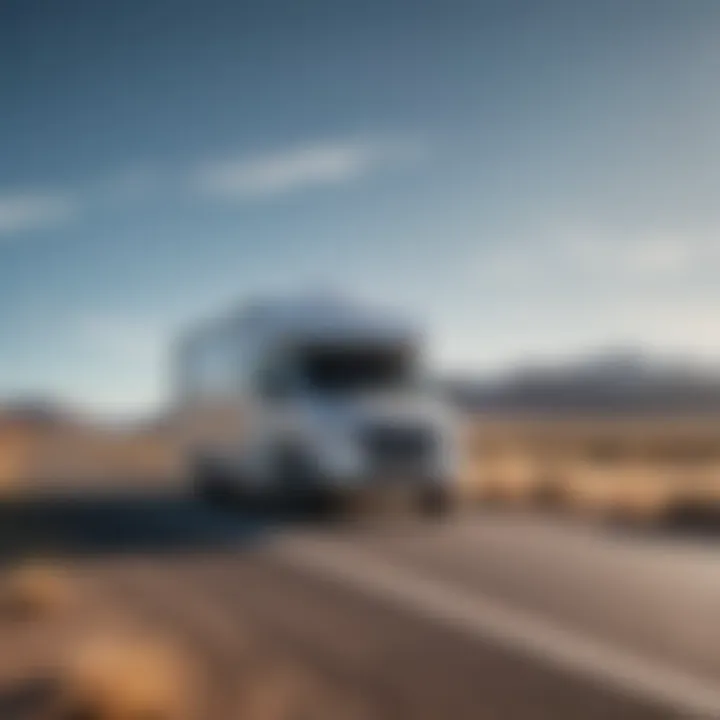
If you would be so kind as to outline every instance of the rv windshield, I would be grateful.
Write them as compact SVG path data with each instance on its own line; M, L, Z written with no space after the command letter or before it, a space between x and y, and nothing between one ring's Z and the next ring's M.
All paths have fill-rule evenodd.
M308 347L302 351L299 358L300 374L306 384L312 389L329 392L351 392L398 389L411 383L413 378L413 355L407 346L333 346Z

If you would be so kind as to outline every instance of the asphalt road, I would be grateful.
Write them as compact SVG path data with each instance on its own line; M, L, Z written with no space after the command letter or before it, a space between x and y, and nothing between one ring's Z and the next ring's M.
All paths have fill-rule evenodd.
M25 525L43 528L45 545L72 556L108 593L192 639L195 648L220 668L231 663L240 643L238 619L277 638L305 662L373 703L375 718L531 719L720 717L720 539L613 531L541 516L481 513L437 524L394 520L321 526L291 524L208 509L184 498L87 498L26 508Z

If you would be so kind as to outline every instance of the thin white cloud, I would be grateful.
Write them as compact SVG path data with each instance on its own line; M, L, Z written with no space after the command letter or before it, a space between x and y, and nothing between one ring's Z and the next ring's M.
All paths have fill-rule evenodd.
M581 268L606 271L613 270L617 273L638 278L667 278L691 271L717 255L719 248L713 238L691 232L661 231L630 232L592 231L585 230L574 237L566 237L561 246L564 250L565 259Z
M716 362L720 357L720 342L716 329L720 298L711 285L712 270L720 260L720 227L614 227L602 224L556 223L551 220L515 228L500 242L475 250L475 260L466 264L474 287L480 287L492 301L484 326L488 337L482 357L498 359L498 366L516 356L559 353L576 354L593 347L636 346L659 352L674 352L707 358ZM465 341L458 331L455 358L474 358L472 340Z
M643 237L634 242L628 244L621 259L629 270L653 276L674 274L691 269L694 264L707 249L700 246L692 239L670 234L656 234Z
M383 168L415 163L422 154L417 142L405 140L397 141L346 139L304 144L259 155L208 161L193 167L175 168L145 162L131 164L106 176L70 189L47 190L43 189L0 188L0 240L7 240L28 231L52 229L78 219L88 211L131 212L133 208L184 194L189 184L193 193L201 196L235 201L267 198L312 187L333 186L349 183Z
M560 223L556 225L540 225L532 230L524 230L505 242L481 248L474 267L484 280L499 284L520 285L553 284L573 278L603 282L621 281L642 284L687 280L720 260L720 231L676 230L658 230L652 229L635 231Z
M194 185L201 193L228 199L251 199L278 195L311 187L340 185L353 181L384 165L394 164L403 158L412 158L411 147L377 142L347 140L309 144L267 154L206 163L198 168L194 178Z
M51 228L66 223L74 217L79 209L76 199L66 194L49 192L29 191L8 191L4 193L0 191L0 237L12 235L26 231Z
M659 293L626 293L605 304L601 315L608 325L606 335L612 334L615 339L622 338L629 340L633 344L654 352L676 353L680 356L692 356L717 363L720 358L720 342L716 332L718 307L718 299L707 292L694 294L680 293L670 296Z

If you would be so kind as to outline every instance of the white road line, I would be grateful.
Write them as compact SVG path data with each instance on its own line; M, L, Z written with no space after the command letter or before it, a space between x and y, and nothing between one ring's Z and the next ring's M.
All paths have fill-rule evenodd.
M456 627L466 632L514 649L569 672L603 683L636 698L669 707L684 717L720 718L720 684L606 643L601 640L581 635L536 615L510 607L476 593L470 593L424 577L386 560L356 549L316 540L297 538L274 548L275 555L297 566L340 580L346 585L399 605L432 620Z

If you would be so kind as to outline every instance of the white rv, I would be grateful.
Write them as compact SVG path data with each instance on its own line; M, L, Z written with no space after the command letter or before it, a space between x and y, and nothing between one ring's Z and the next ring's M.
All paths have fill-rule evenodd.
M243 418L237 430L207 434L192 448L195 487L204 498L281 498L313 503L313 507L333 507L336 500L389 491L412 498L419 509L440 513L448 507L456 475L455 425L449 408L429 387L425 374L421 332L412 323L381 310L336 298L304 297L261 302L196 329L183 339L178 352L180 389L185 407L224 408L225 418L237 411Z

